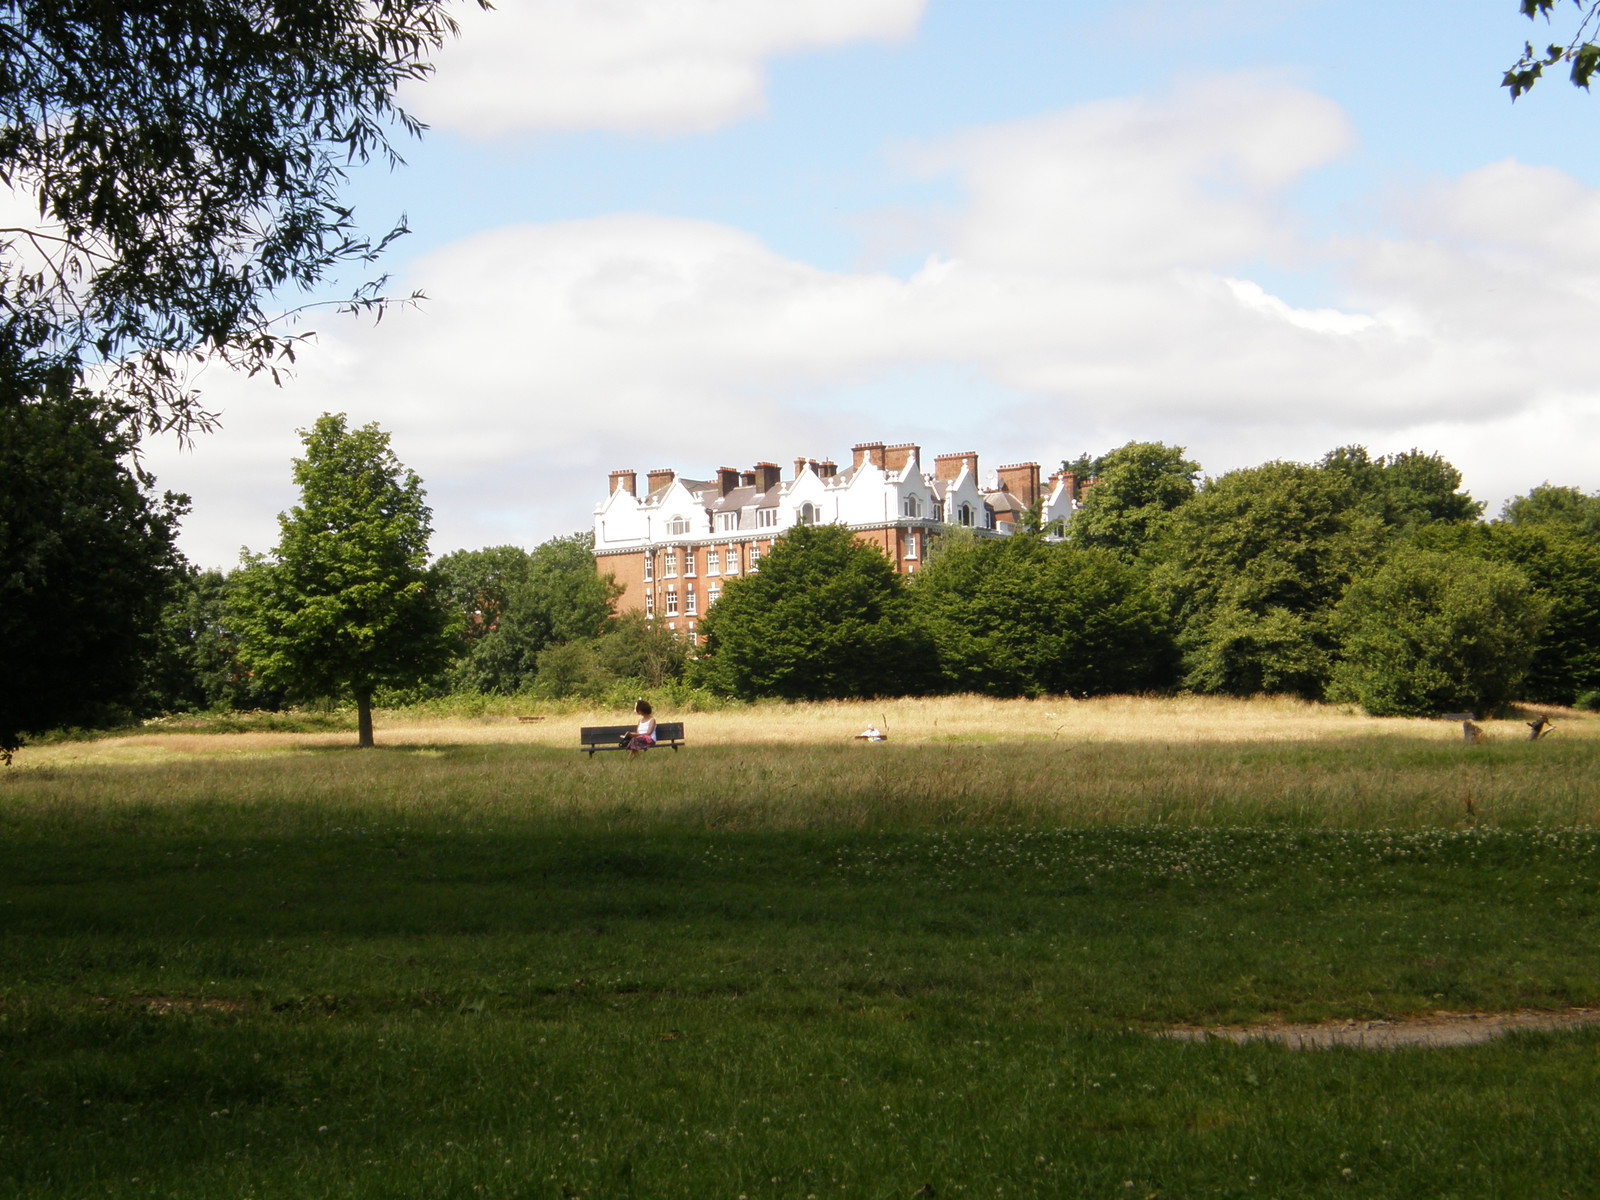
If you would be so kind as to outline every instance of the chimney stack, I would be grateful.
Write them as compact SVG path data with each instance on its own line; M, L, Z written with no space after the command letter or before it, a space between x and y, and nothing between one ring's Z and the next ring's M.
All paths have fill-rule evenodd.
M740 473L737 469L728 467L719 467L717 473L719 495L725 497L733 490L739 486Z
M630 469L613 471L610 475L610 494L614 494L619 490L625 490L628 494L636 496L637 478L636 472Z
M1050 478L1049 483L1052 490L1059 483L1069 500L1075 503L1077 498L1077 486L1076 475L1072 472L1061 471L1053 474Z
M978 458L976 451L938 455L935 460L935 476L938 481L947 483L956 481L964 466L975 479L978 469Z
M920 447L913 444L897 444L886 448L884 454L884 462L885 470L892 474L899 474L914 459L920 464Z
M653 469L647 475L649 491L652 494L671 483L676 477L674 469Z
M1040 466L1036 463L1025 463L999 467L997 472L1001 488L1019 498L1025 507L1030 507L1039 501Z
M884 444L880 442L856 444L853 448L853 457L852 468L859 470L865 462L869 462L881 470L884 466Z
M781 479L781 470L777 465L769 462L759 462L754 465L755 485L758 491L765 493L777 485Z

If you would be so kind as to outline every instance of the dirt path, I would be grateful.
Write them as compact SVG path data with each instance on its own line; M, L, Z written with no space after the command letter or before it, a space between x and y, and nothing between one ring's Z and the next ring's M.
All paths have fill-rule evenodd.
M1175 1040L1199 1042L1217 1040L1239 1043L1271 1041L1296 1049L1351 1047L1367 1049L1389 1049L1414 1046L1443 1047L1479 1044L1513 1031L1559 1031L1600 1024L1600 1009L1576 1008L1555 1012L1523 1010L1506 1013L1441 1013L1398 1020L1346 1020L1297 1025L1272 1023L1250 1026L1176 1026L1161 1035Z

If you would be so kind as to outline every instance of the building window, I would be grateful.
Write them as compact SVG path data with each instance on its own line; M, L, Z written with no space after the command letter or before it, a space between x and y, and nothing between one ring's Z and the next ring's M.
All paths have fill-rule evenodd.
M696 591L692 589L686 589L685 596L685 615L690 616L694 616L698 615L697 608L697 595Z
M802 505L799 511L798 520L799 524L808 526L816 524L817 514L815 507L809 502Z
M765 508L757 511L757 527L761 528L776 527L778 514L776 508Z
M692 578L696 576L697 560L697 552L692 548L685 548L685 554L684 573L685 577Z
M718 515L718 530L723 531L736 531L739 526L740 516L738 512L727 512Z
M707 575L714 576L720 574L720 554L717 548L713 547L706 550L706 557Z
M707 592L708 602L708 608L716 603L720 597L721 593L720 587L716 582L709 585Z
M673 549L666 549L664 556L664 578L676 578L678 574L677 550Z
M933 516L936 521L943 523L946 521L946 508L945 504L942 500L934 502L933 511Z
M752 542L749 548L748 564L747 569L749 573L757 573L759 570L759 563L761 555L761 550L759 546Z
M964 503L959 506L957 514L958 520L958 524L965 527L971 527L973 524L973 512L971 507L968 503Z
M690 530L690 522L686 517L676 516L669 521L667 526L669 535L680 536L688 534Z
M736 545L727 547L724 573L731 576L740 574L740 548Z
M644 559L644 570L643 577L644 581L649 582L653 580L654 576L654 554L646 552Z
M912 530L907 533L905 555L906 559L915 559L919 557L919 535L918 531Z
M678 595L675 586L668 585L665 596L665 613L669 618L678 615L679 609Z
M903 512L906 517L913 518L919 518L922 514L922 507L920 499L914 495L907 495L903 502Z
M691 645L698 646L699 643L698 634L695 626L692 622L689 627L689 641Z
M653 619L655 607L655 598L653 590L647 590L645 594L645 612L647 619Z

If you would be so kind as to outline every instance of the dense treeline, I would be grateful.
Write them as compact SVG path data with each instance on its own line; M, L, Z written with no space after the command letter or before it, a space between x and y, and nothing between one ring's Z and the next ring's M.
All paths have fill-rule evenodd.
M1334 450L1315 465L1275 462L1203 479L1181 448L1135 443L1063 466L1094 480L1066 529L1041 529L1036 521L1006 539L947 535L918 576L872 575L871 610L896 614L895 622L831 628L832 594L849 573L862 580L876 554L837 530L799 530L764 558L762 575L731 582L702 625L705 643L690 676L709 687L741 696L852 695L872 692L975 691L1004 696L1172 690L1239 695L1278 693L1358 705L1379 716L1485 711L1515 698L1557 705L1600 701L1600 497L1546 484L1510 503L1499 519L1486 523L1449 462L1418 450L1376 458L1357 445ZM790 557L818 563L808 572ZM881 664L911 663L899 673Z
M194 570L172 548L183 497L158 496L132 460L123 414L103 409L97 426L74 408L70 426L96 445L52 458L46 436L8 439L19 455L0 495L17 513L42 511L21 486L52 488L62 511L46 518L0 522L9 561L28 565L0 577L10 656L3 741L14 747L24 732L182 711L274 708L344 695L366 705L447 696L584 697L619 704L638 691L801 699L965 691L1007 696L1175 691L1248 695L1262 692L1357 704L1379 716L1487 710L1512 699L1600 707L1600 496L1544 484L1486 522L1449 462L1418 450L1382 458L1345 446L1312 465L1277 461L1205 479L1180 448L1138 442L1071 464L1094 479L1066 528L1043 528L1036 518L1008 538L954 531L935 543L920 574L904 578L841 527L799 527L777 542L756 574L728 580L694 647L639 613L616 614L617 585L595 571L590 534L557 538L529 552L512 545L454 552L425 565L429 515L417 480L394 461L382 432L320 421L295 469L306 491L273 555L251 557L231 573ZM60 531L82 516L106 543L92 570L60 551ZM356 627L357 648L298 645L309 613L323 629ZM392 523L358 571L364 505ZM371 496L339 491L354 477L369 480Z

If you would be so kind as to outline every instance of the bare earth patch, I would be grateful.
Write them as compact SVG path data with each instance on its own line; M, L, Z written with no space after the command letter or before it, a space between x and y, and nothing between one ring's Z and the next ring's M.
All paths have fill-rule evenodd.
M1429 1015L1395 1020L1339 1020L1310 1024L1269 1023L1249 1026L1177 1026L1159 1035L1174 1040L1198 1042L1218 1040L1239 1044L1261 1041L1275 1042L1293 1049L1319 1049L1342 1047L1369 1049L1390 1049L1415 1046L1448 1047L1481 1044L1512 1031L1563 1031L1600 1023L1600 1009L1576 1008L1556 1012L1524 1010L1504 1013L1465 1013L1437 1012Z

